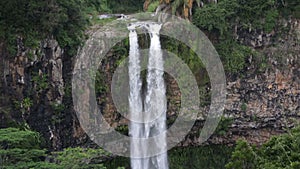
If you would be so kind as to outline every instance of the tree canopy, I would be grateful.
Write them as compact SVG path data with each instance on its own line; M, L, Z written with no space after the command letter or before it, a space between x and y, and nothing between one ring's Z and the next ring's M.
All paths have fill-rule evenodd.
M61 47L65 48L74 49L81 43L81 39L85 36L83 33L89 23L87 15L93 11L107 10L106 4L107 6L106 0L46 0L42 1L38 0L28 0L24 1L14 0L2 0L0 3L0 39L3 39L6 43L11 54L13 54L16 50L16 39L19 38L24 39L24 45L27 47L37 47L39 40L49 37L57 39ZM77 50L69 50L70 54L74 54Z

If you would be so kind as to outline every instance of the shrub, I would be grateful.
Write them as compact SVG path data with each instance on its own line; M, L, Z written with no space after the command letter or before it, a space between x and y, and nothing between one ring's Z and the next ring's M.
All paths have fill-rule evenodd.
M102 149L95 149L85 148L87 149L76 147L78 148L67 148L60 152L55 152L54 154L54 158L57 163L61 168L72 169L88 169L92 168L99 169L106 169L106 167L102 164L100 163L103 162L109 155L109 153L108 153Z
M62 151L52 153L52 155L47 155L45 150L41 148L41 141L39 133L33 131L27 130L23 130L15 128L6 128L4 129L0 129L0 168L11 169L26 169L30 168L41 169L100 169L106 169L103 162L111 158L113 158L112 155L100 148L96 149L86 148L67 148ZM47 156L52 159L52 163L45 161ZM121 167L118 168L122 169Z
M225 70L226 70L232 73L237 73L243 70L246 66L246 58L250 57L249 56L255 54L253 53L251 48L243 45L238 44L236 41L230 40L225 40L216 45L216 48L220 56L224 66Z
M28 168L24 166L30 163L32 163L29 165L33 166L35 162L41 162L41 161L45 156L45 150L41 149L40 146L41 142L40 135L36 132L31 131L27 130L22 130L15 128L6 128L4 129L0 129L0 165L4 168Z
M296 127L298 128L292 129L289 133L278 136L273 137L266 143L261 146L262 147L257 148L248 144L244 141L238 141L235 149L231 156L231 160L226 166L227 169L239 169L241 168L254 169L258 168L271 169L275 168L280 169L294 169L299 168L300 164L300 127Z

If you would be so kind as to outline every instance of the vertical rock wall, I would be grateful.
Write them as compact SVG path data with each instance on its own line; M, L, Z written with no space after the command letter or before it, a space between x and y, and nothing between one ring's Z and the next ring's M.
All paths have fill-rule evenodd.
M1 79L0 88L1 92L0 99L0 113L1 127L16 126L33 129L40 132L45 139L47 145L56 150L74 144L79 140L86 139L84 132L80 128L72 110L71 101L71 89L70 84L72 68L72 57L65 55L64 50L59 47L58 42L52 39L47 39L40 42L40 47L36 49L29 49L24 47L21 37L17 41L17 52L16 56L9 56L3 43L0 43L0 72ZM77 140L72 138L82 138Z
M228 75L227 80L227 102L224 115L224 119L233 119L220 128L221 132L217 131L206 143L223 144L232 144L237 138L244 138L255 144L260 144L268 139L273 135L281 133L287 128L294 126L299 122L300 112L300 42L300 20L288 20L286 25L290 27L290 32L282 34L278 33L269 34L248 32L239 33L240 42L250 45L264 55L265 61L261 61L257 58L247 58L247 67L243 74L238 76ZM20 37L17 41L17 53L14 57L9 55L4 44L0 41L0 127L17 126L29 127L42 133L48 146L57 150L67 146L76 145L89 145L91 142L79 124L72 107L71 81L73 66L73 58L65 54L54 39L47 39L40 42L40 47L34 50L25 48ZM108 90L102 97L98 98L100 107L104 115L114 127L126 125L129 121L117 115ZM173 78L166 76L169 106L168 114L169 118L168 124L175 120L180 102L180 91ZM119 57L110 52L100 69L107 73L103 81L106 85L110 86L113 69ZM197 145L199 132L204 121L199 119L190 134L181 145ZM209 108L207 106L202 109L207 112ZM278 36L276 42L272 37Z

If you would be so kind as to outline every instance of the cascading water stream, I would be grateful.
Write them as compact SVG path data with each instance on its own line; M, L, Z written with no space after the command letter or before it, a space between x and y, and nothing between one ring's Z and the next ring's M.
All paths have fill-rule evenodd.
M159 32L161 28L161 24L149 24L148 30L150 34L151 40L150 46L148 63L147 84L147 92L145 100L144 107L145 116L147 120L151 119L153 120L145 124L145 133L147 138L155 136L159 134L161 135L155 142L156 144L150 146L156 146L161 150L165 150L164 152L166 152L166 136L162 134L166 129L166 91L163 77L164 71L163 63L164 64L163 58L159 36ZM144 166L146 168L168 169L167 153L164 153L150 158L148 166ZM145 148L153 148L149 146Z
M130 31L129 36L130 47L129 58L129 85L130 87L129 102L130 117L135 117L140 116L143 110L141 95L141 86L142 84L140 76L140 57L137 34L134 27L128 27L129 31ZM136 138L140 138L144 136L144 131L144 127L142 123L137 123L139 122L132 121L129 126L129 130L131 137L131 154L134 154L135 151L140 151L140 147L138 146L141 144L134 144L132 138L133 139ZM131 159L131 163L132 169L142 169L142 160L138 159Z
M143 109L141 95L141 84L139 60L139 48L137 38L137 34L135 30L129 27L130 32L129 34L130 42L129 65L130 94L129 98L130 114L135 117L141 117L137 119L142 119L142 123L132 121L130 125L130 134L132 138L147 138L160 135L155 141L155 145L148 145L148 142L131 143L131 154L139 150L139 154L146 155L141 158L131 158L131 165L132 169L168 169L166 134L165 135L166 125L166 90L163 77L164 71L163 63L164 64L160 41L159 36L159 32L161 28L161 24L145 24L150 34L151 40L148 63L147 74L147 90L144 102L144 111ZM165 153L160 154L149 158L149 153L151 149L158 149Z

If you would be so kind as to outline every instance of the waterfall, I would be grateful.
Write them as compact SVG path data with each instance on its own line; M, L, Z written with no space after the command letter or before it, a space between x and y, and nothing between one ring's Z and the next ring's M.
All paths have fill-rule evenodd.
M147 120L154 119L145 124L145 133L147 138L160 134L164 132L166 128L166 91L163 76L164 73L163 68L163 63L164 65L162 54L161 46L159 36L159 32L161 28L161 25L155 24L150 24L148 30L150 34L151 40L150 46L148 63L147 84L147 92L144 105L145 116ZM145 168L151 168L168 169L167 153L163 153L154 157L151 157L149 161L149 167L145 166ZM167 136L163 135L156 140L156 145L150 145L155 146L161 149L166 149L166 137Z
M130 89L129 98L129 107L130 115L131 117L135 117L140 116L143 110L142 102L141 97L141 87L142 83L140 77L140 63L139 56L140 58L139 49L137 35L136 31L132 28L128 27L129 31L130 31L129 36L130 49L129 54L129 85ZM138 122L133 121L130 123L129 130L129 135L131 135L131 154L132 154L136 151L140 151L140 147L139 146L140 144L133 143L133 138L140 138L144 136L144 127L142 123L138 123ZM143 161L139 159L131 159L131 165L133 169L142 169Z
M131 121L130 128L130 134L132 138L148 138L161 134L155 141L155 145L148 145L147 142L131 143L131 153L139 151L139 154L146 155L141 158L131 158L131 165L132 169L168 169L166 134L165 135L166 125L166 90L163 77L164 71L163 63L164 64L161 46L159 36L159 32L161 28L161 24L146 24L146 28L148 29L151 39L149 54L147 73L147 90L143 105L141 100L141 86L138 45L137 38L137 34L135 30L129 27L130 32L129 35L130 42L129 63L129 71L130 89L129 104L131 117L140 117L143 123L135 121ZM149 153L150 149L158 149L165 153L150 157L149 158Z

